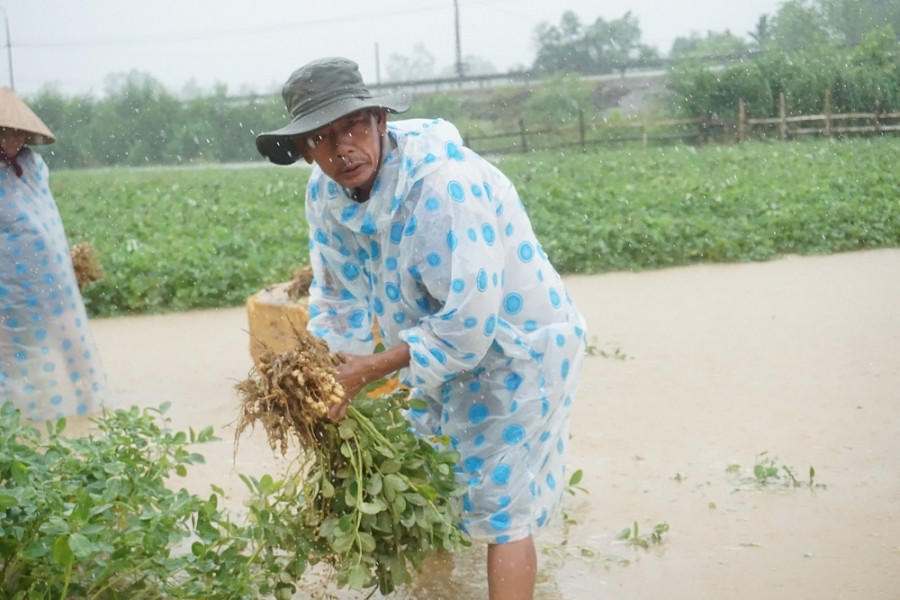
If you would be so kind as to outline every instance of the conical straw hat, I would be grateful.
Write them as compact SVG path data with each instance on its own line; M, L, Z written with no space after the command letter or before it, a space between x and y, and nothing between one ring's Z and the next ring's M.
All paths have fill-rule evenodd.
M31 109L8 87L0 87L0 127L20 130L30 134L25 143L31 145L49 144L55 142L55 137L51 131Z

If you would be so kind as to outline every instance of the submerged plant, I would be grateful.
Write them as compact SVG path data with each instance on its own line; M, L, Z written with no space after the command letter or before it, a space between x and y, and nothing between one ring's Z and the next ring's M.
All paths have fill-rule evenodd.
M627 527L620 532L618 539L634 546L638 546L646 549L653 545L658 545L663 543L663 536L669 529L668 523L664 522L657 523L649 533L640 533L637 521L634 521L633 527Z
M750 485L761 488L806 488L811 489L820 488L824 489L826 485L814 482L816 473L814 467L810 466L808 472L808 479L804 481L798 478L795 469L784 464L779 466L775 458L769 455L768 451L763 451L758 454L754 462L751 475L742 474L742 467L737 464L731 464L726 468L726 472L736 475L738 479L738 483L744 486Z

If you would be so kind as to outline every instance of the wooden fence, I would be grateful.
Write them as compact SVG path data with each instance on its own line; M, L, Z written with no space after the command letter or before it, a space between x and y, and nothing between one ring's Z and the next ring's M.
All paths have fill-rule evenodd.
M784 95L779 97L779 116L772 118L747 118L745 101L740 100L736 119L732 121L706 118L650 120L644 115L628 120L586 125L583 113L579 113L577 125L550 128L530 129L522 118L518 122L518 130L498 133L465 136L466 145L483 154L526 153L539 150L574 149L585 151L590 147L618 145L632 143L643 147L675 142L691 143L700 145L712 142L723 143L739 143L750 140L775 139L786 141L803 136L830 137L852 135L882 135L893 132L900 132L900 112L882 112L876 107L872 113L831 113L829 97L826 92L823 112L815 115L788 115Z
M865 134L880 135L884 133L900 131L900 112L881 112L877 106L872 113L830 113L830 96L826 91L823 112L815 115L787 115L784 93L779 96L779 116L775 118L766 118L750 119L746 118L746 107L743 100L739 100L739 112L736 139L737 143L751 138L753 128L764 129L772 129L777 127L777 138L784 141L804 135L831 137L844 134Z

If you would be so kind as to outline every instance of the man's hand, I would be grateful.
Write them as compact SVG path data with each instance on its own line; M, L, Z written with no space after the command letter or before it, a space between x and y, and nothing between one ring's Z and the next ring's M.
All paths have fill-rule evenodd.
M338 375L337 379L344 391L344 399L340 404L332 405L329 410L329 415L332 420L338 421L344 417L351 402L368 383L381 379L408 365L409 361L409 347L405 343L376 354L368 355L337 353L337 357L341 362L337 366Z

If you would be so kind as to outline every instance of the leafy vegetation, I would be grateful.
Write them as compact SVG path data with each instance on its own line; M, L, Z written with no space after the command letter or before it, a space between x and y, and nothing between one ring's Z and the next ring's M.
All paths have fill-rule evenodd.
M46 438L35 427L20 423L19 414L7 404L0 411L0 588L4 598L32 600L66 598L140 598L257 597L246 551L262 541L243 534L219 509L220 491L206 499L166 486L172 476L186 476L188 466L202 462L204 457L189 450L187 445L212 440L212 429L187 433L166 431L159 419L166 410L119 410L98 420L99 433L77 439L64 436L65 419L47 426Z
M778 144L754 143L731 147L679 147L503 157L498 164L516 183L544 249L561 272L582 274L649 269L706 262L734 262L768 260L784 254L817 254L900 246L900 178L893 158L900 152L900 139L882 138ZM289 278L296 268L307 263L308 233L302 204L308 170L278 167L239 169L212 167L203 169L60 171L51 175L51 182L71 243L92 242L107 279L88 285L84 293L89 312L96 316L238 306L259 289Z
M897 140L855 141L835 143L820 141L808 143L701 148L679 147L566 156L563 161L547 156L502 161L501 167L517 181L525 181L520 190L544 249L558 268L564 273L592 273L615 270L636 270L706 262L764 261L786 253L812 254L894 246L900 242L900 207L897 202L900 179L895 174L888 148L897 148Z
M670 103L678 113L693 117L714 117L728 121L737 121L739 99L746 103L748 117L778 117L780 94L784 94L787 114L818 114L826 109L824 96L828 95L828 109L834 113L887 112L900 110L900 54L893 29L886 27L869 33L858 46L848 49L830 45L792 54L772 51L762 53L753 59L744 61L715 70L706 65L688 60L674 65L668 74L666 84Z
M193 308L238 306L253 292L271 283L289 279L293 269L306 262L308 234L302 205L308 171L300 169L218 169L65 171L51 175L51 185L61 211L70 241L90 240L108 277L88 287L84 293L88 310L95 314L152 313Z
M168 430L164 417L167 404L158 409L120 409L96 419L97 431L84 437L67 436L65 419L46 425L46 435L21 419L9 403L0 410L0 596L11 600L73 598L100 599L292 598L310 567L325 562L338 586L359 590L380 588L384 594L411 580L409 566L419 569L425 556L437 550L453 550L466 543L456 525L457 513L436 501L447 489L458 495L464 488L454 480L455 453L436 449L395 422L396 410L378 399L355 401L351 416L327 430L347 447L346 463L338 467L338 487L321 478L307 477L303 460L293 461L279 480L269 475L241 476L250 491L246 517L237 518L223 509L224 492L215 486L207 499L178 488L177 477L187 477L189 467L205 460L189 446L214 440L212 428L185 433ZM395 457L375 456L362 441L380 435L397 453ZM322 511L322 502L331 502L332 511ZM358 434L360 428L373 428L374 433Z

